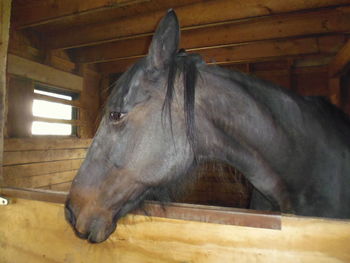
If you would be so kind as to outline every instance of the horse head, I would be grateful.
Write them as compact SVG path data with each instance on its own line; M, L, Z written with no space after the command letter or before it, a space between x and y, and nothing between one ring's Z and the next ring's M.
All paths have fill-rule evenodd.
M169 83L170 66L177 51L179 42L179 27L177 18L174 11L170 10L160 23L152 40L148 55L139 61L120 77L116 83L107 103L100 125L82 165L73 181L65 208L66 218L73 228L78 236L94 243L105 241L116 228L117 220L131 210L139 205L146 196L156 189L174 180L187 171L192 165L194 157L187 135L184 114L175 114L182 109L183 101L175 92L167 95L167 87ZM170 105L165 102L166 96L170 102L174 97L177 102ZM171 110L174 114L170 118L167 113Z

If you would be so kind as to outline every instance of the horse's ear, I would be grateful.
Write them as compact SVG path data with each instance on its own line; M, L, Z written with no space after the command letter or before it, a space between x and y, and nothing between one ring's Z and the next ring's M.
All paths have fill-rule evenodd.
M154 35L150 46L149 51L147 58L149 66L153 68L160 69L166 66L177 51L179 43L179 37L180 33L178 20L175 12L171 8L166 15L160 22Z

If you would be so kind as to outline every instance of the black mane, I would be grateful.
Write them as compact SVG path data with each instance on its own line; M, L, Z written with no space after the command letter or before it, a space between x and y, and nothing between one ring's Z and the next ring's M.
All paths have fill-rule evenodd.
M183 73L184 101L184 112L186 128L186 134L194 154L195 140L195 116L194 112L195 104L195 90L198 76L197 63L202 62L202 60L200 56L196 54L189 54L182 49L180 49L178 53L174 56L169 66L169 71L167 79L167 86L165 98L162 112L163 116L167 114L170 122L170 126L172 126L171 105L173 100L174 86L176 77Z

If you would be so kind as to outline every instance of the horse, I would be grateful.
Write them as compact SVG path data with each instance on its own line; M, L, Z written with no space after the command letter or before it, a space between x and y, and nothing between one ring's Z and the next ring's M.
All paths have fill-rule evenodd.
M233 166L243 173L253 186L252 208L274 210L306 216L350 218L350 118L326 101L316 98L299 96L291 91L242 73L206 64L200 55L179 50L180 31L177 15L170 9L160 22L153 36L147 56L139 60L117 80L105 106L101 122L84 161L72 183L65 206L65 216L77 236L92 243L104 242L115 230L118 220L130 211L140 206L145 198L152 196L166 196L172 186L177 187L199 163L209 160L217 160Z

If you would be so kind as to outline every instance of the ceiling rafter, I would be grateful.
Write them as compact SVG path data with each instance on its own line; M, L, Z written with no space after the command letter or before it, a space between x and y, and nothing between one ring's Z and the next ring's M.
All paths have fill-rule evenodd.
M322 24L312 21L321 32L330 31L334 30L335 16L342 18L349 15L349 8L343 7L310 12L286 14L291 12L303 10L310 6L322 7L346 2L349 4L350 0L331 0L333 1L310 0L306 2L303 0L287 0L294 2L290 4L277 0L248 0L240 3L239 9L237 6L237 1L221 0L219 1L206 1L195 4L183 6L176 9L178 15L181 22L181 26L184 31L198 32L202 30L217 30L219 26L231 29L235 29L236 25L256 23L262 24L267 23L271 20L277 23L288 23L284 17L291 18L296 24L300 18L306 20L308 16L311 16L311 20L322 20ZM151 35L154 31L157 23L164 14L164 10L158 11L141 15L128 17L118 20L91 25L69 28L59 32L52 31L49 35L44 35L45 41L44 46L49 49L63 49L93 45L117 40L141 37L147 35ZM333 21L327 22L329 18ZM272 15L282 13L282 15ZM340 23L336 23L338 27Z
M230 46L226 46L215 48L196 50L189 51L199 53L208 64L226 64L277 59L285 59L289 57L299 57L305 55L327 55L327 56L335 54L345 41L344 36L335 35L337 36L329 36L311 37L291 39L262 41L239 45ZM125 58L117 61L107 62L97 64L102 72L107 73L116 73L124 71L136 61L139 57L133 58Z

